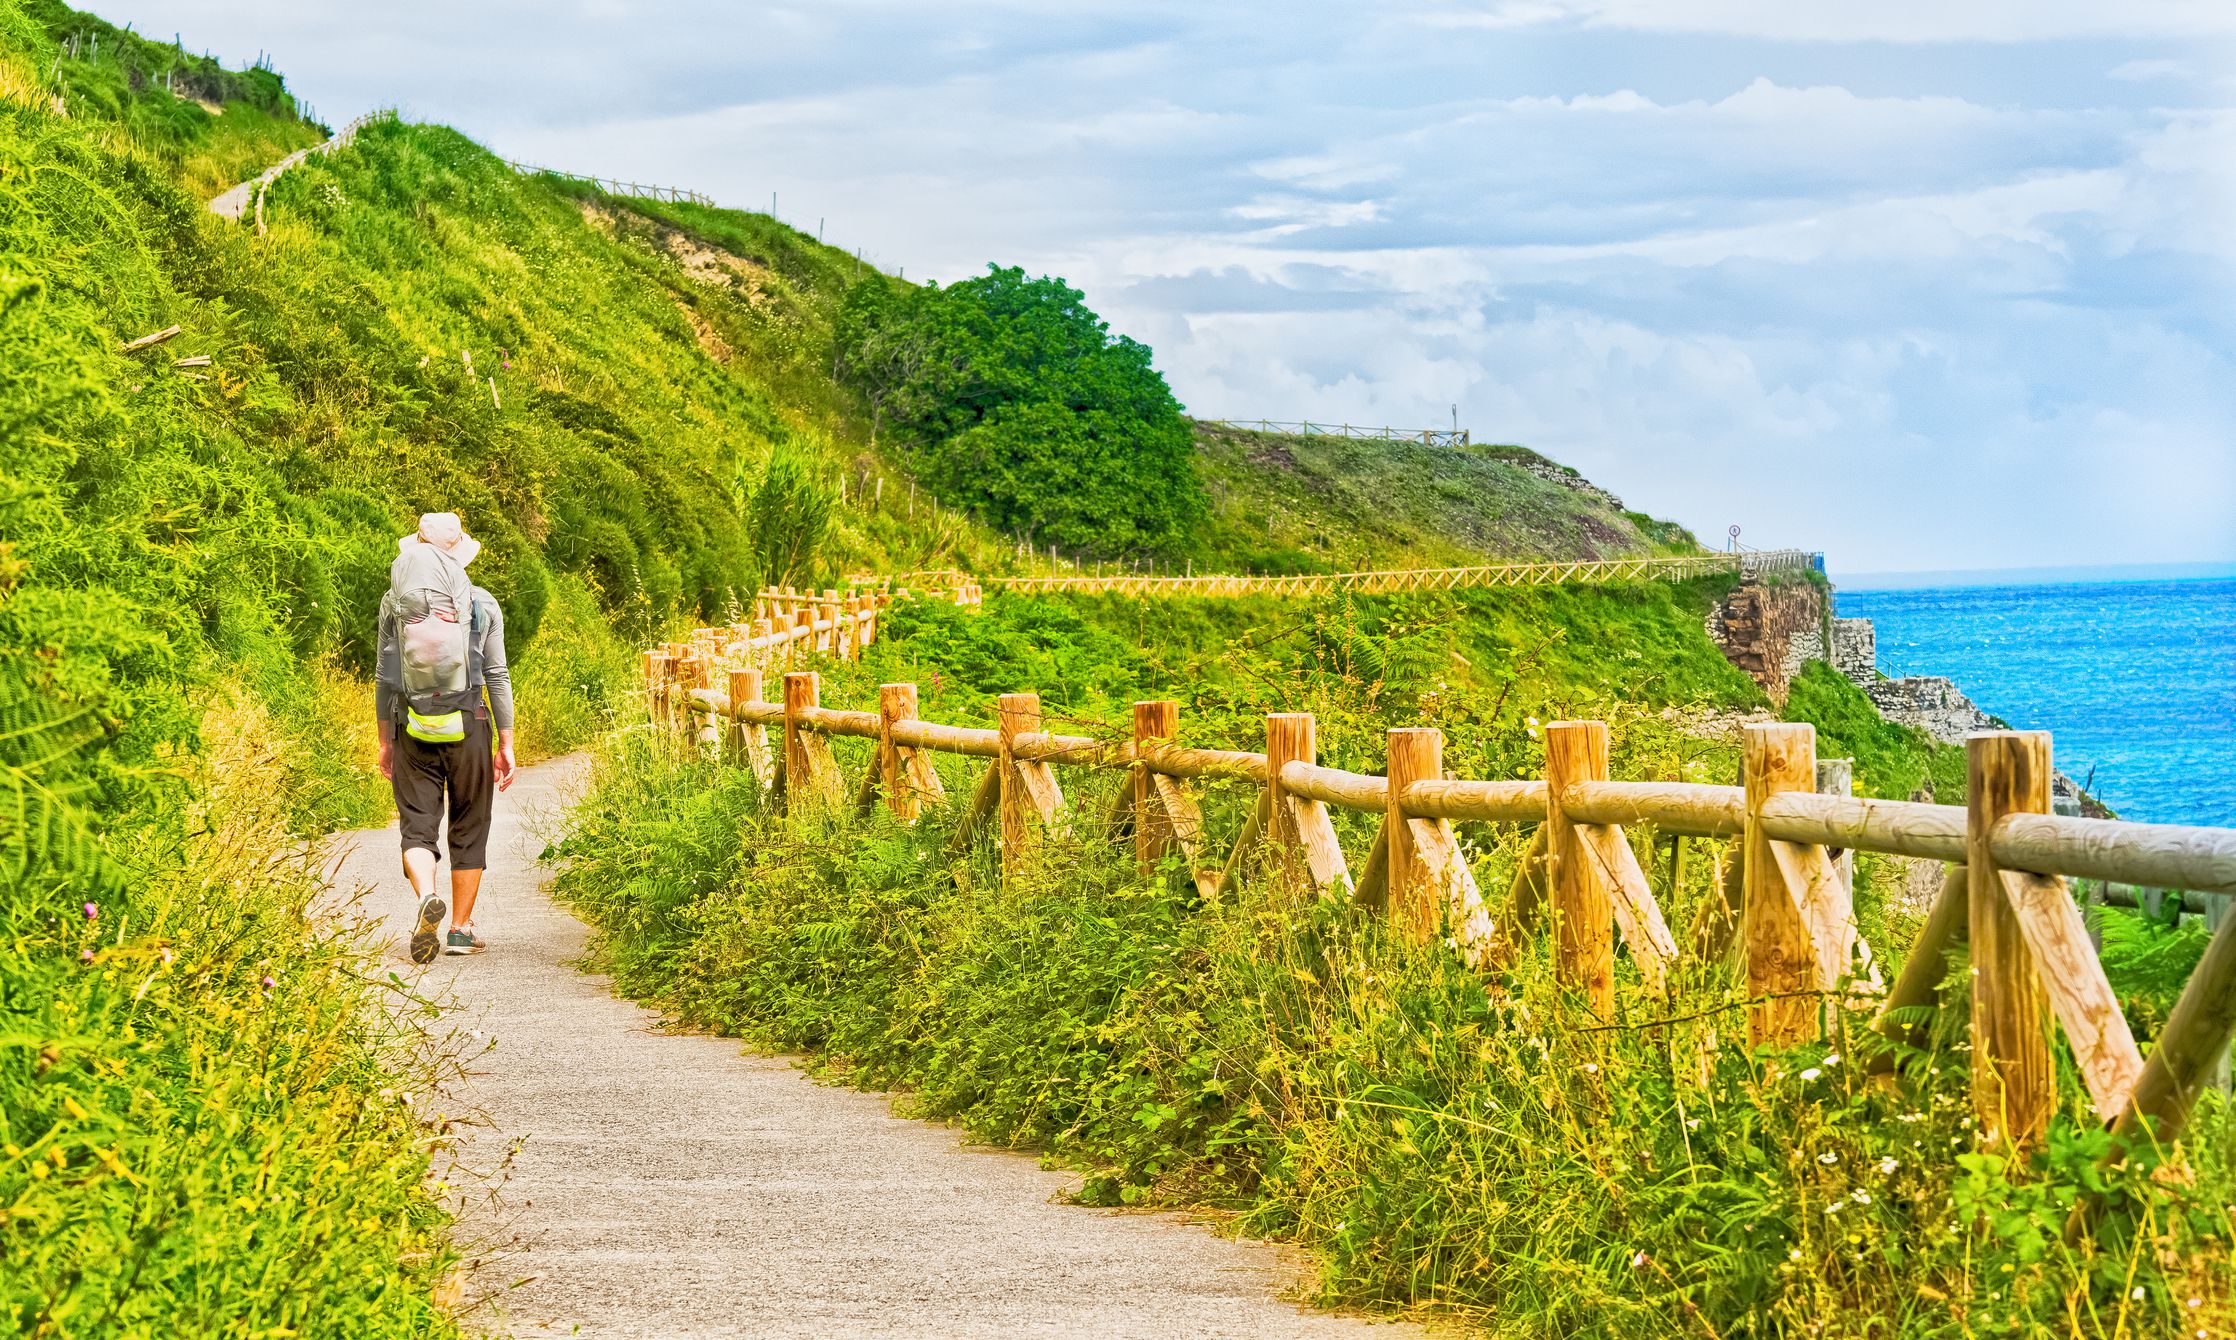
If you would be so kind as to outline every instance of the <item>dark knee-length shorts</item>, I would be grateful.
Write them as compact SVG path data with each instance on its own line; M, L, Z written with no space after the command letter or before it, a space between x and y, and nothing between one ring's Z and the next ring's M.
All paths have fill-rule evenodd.
M452 870L484 870L495 790L491 727L485 704L468 711L464 738L456 742L430 743L415 739L397 725L391 772L403 848L435 851L445 815L449 820L447 852Z

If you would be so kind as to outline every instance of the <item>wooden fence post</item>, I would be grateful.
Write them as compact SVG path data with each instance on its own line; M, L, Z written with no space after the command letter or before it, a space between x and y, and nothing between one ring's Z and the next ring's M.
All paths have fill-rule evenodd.
M1138 873L1146 881L1174 847L1173 821L1159 801L1154 777L1144 763L1135 763L1128 782L1132 789L1135 845ZM1172 700L1135 701L1132 712L1133 740L1138 758L1142 748L1152 743L1170 743L1178 734L1179 703Z
M806 758L799 720L800 709L819 706L819 675L813 672L787 672L783 677L784 699L784 719L782 731L782 758L788 797L801 795L807 792L810 766Z
M643 654L644 689L644 702L648 721L657 724L663 719L664 703L665 653L649 650Z
M1995 822L2010 813L2049 813L2052 770L2051 738L2046 732L2003 731L1977 733L1967 738L1967 857L1972 986L1972 1084L1975 1118L1985 1139L2021 1148L2040 1145L2056 1103L2047 994L2006 894L1987 840Z
M1316 763L1316 731L1314 717L1308 713L1273 713L1266 716L1267 797L1269 818L1265 836L1274 853L1284 877L1295 877L1303 873L1298 826L1290 808L1291 797L1279 780L1281 766L1292 761Z
M784 801L786 814L797 815L821 805L835 806L842 801L841 784L827 739L802 728L800 719L806 709L819 707L819 675L814 672L788 672L784 678Z
M1031 802L1013 752L1015 736L1041 730L1040 698L1036 693L1003 694L998 698L999 770L999 831L1002 873L1005 880L1020 869L1030 840Z
M1556 721L1546 727L1547 852L1551 889L1550 909L1554 927L1557 979L1564 987L1582 992L1595 1016L1611 1019L1614 1008L1613 969L1613 907L1606 880L1577 826L1567 817L1562 798L1566 788L1576 783L1607 780L1609 773L1609 732L1603 721Z
M743 719L742 710L745 703L761 701L764 688L764 673L758 668L731 670L728 677L732 717L729 738L733 762L750 770L758 783L765 787L773 780L768 751L766 727Z
M1806 724L1764 723L1745 727L1743 768L1745 816L1742 844L1744 895L1742 922L1749 996L1776 996L1749 1008L1749 1044L1788 1046L1821 1036L1821 1000L1809 994L1819 989L1815 946L1804 911L1779 868L1768 837L1760 828L1759 809L1770 796L1791 791L1813 792L1816 784L1814 728Z
M1400 799L1405 788L1416 781L1442 780L1441 732L1432 727L1392 728L1388 734L1386 811L1386 900L1393 925L1406 939L1418 943L1432 935L1437 923L1434 882L1420 855Z
M942 799L944 792L928 753L895 743L892 730L897 722L918 720L919 707L917 686L911 682L880 685L879 706L881 724L877 770L889 810L905 822L914 823L921 815L925 799Z

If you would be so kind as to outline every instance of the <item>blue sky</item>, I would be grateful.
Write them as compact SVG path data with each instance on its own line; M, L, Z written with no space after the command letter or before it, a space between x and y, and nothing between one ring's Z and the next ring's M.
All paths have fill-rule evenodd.
M2236 560L2236 5L2218 0L1842 0L1399 0L1390 4L808 3L249 5L236 0L127 0L102 12L240 60L264 49L333 123L377 104L450 123L518 159L707 190L725 203L767 209L916 278L959 279L993 260L1066 276L1119 328L1147 342L1192 413L1430 426L1458 416L1481 440L1525 442L1709 538L1738 523L1749 543L1820 548L1847 571Z

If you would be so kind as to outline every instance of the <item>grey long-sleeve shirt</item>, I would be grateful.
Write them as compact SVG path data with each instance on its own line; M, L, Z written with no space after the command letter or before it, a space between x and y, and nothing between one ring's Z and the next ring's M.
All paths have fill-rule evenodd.
M501 608L491 593L477 586L472 589L473 615L482 631L469 648L469 685L486 690L492 724L496 730L511 730L514 725L514 711ZM395 616L385 597L380 611L376 657L376 719L393 723L402 717L404 698L402 690L399 633Z

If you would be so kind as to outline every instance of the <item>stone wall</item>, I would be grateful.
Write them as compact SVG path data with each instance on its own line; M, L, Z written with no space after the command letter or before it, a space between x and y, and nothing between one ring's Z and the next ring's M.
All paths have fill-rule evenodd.
M2001 728L1997 720L1979 708L1948 678L1940 676L1911 676L1898 679L1879 680L1864 686L1867 694L1886 719L1919 728L1942 743L1961 743L1969 733Z
M1854 683L1867 688L1877 680L1875 628L1868 618L1835 618L1832 622L1832 647L1829 659L1833 668Z
M1747 581L1735 588L1712 609L1706 622L1707 631L1732 663L1751 675L1777 703L1783 704L1792 680L1809 660L1826 659L1824 591L1815 584L1801 582L1772 586Z

